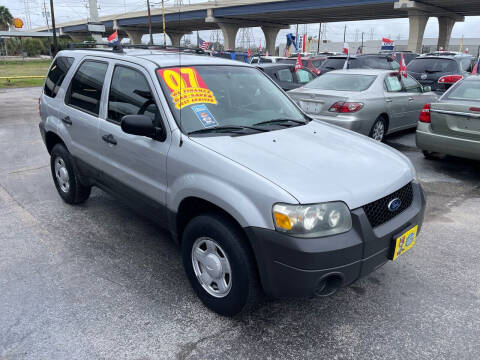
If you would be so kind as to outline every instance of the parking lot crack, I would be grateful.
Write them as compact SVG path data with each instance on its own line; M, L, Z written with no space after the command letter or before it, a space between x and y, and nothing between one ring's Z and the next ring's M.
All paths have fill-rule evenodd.
M202 337L195 341L186 343L182 346L180 351L175 358L178 360L184 360L188 358L201 344L210 340L230 333L235 331L238 327L234 327L229 329L222 329L210 335Z

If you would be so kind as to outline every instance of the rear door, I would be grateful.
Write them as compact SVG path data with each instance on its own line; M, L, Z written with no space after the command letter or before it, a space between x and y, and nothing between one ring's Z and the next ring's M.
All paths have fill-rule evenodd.
M463 138L475 141L480 141L480 81L476 80L466 80L461 83L456 85L441 102L432 104L431 109L431 125L432 131L438 134Z
M423 93L423 87L412 77L409 74L406 78L402 76L401 79L403 83L408 102L406 111L405 116L402 120L402 126L407 127L413 127L417 125L418 120L420 112L425 104L431 102L431 96L427 95Z
M147 71L140 66L126 62L117 62L113 68L107 86L105 119L100 120L100 141L102 152L102 167L103 173L102 182L131 201L133 206L137 205L151 214L155 214L155 218L161 222L165 221L166 211L165 207L167 182L166 173L166 161L171 139L166 123L162 120L166 116L160 104L152 79ZM121 119L126 115L147 115L159 126L166 129L167 137L164 141L155 140L147 137L128 134L124 133L120 127Z
M98 134L100 106L105 95L103 90L105 78L109 64L105 59L92 57L87 57L79 64L71 81L65 97L65 103L61 105L61 119L67 130L70 137L70 151L77 160L80 166L88 164L94 167L99 167L99 151Z
M384 96L389 115L389 130L394 130L402 128L406 122L407 110L409 106L408 94L404 90L399 73L389 73L385 75L384 84L384 90L385 88Z

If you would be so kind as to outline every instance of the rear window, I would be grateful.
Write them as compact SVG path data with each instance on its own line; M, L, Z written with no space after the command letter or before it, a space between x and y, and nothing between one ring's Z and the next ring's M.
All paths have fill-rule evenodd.
M344 66L346 59L347 58L331 58L324 61L320 68L322 69L329 70L335 70L342 69ZM349 69L360 68L360 62L355 58L350 58L349 60L348 67Z
M480 81L463 81L453 88L447 95L447 99L458 100L472 100L478 102L480 101Z
M409 72L420 73L453 73L458 71L457 63L454 60L438 58L425 58L421 59L417 58L408 63L407 69Z
M375 80L377 76L375 75L347 74L338 74L326 73L307 84L303 87L307 88L323 90L350 91L363 91L369 88Z
M391 65L388 61L387 58L381 57L364 57L363 56L362 61L366 67L372 68L375 69L381 69L390 70L392 69Z
M71 57L57 57L53 63L48 74L46 78L44 89L44 94L48 96L53 98L57 96L58 91L61 86L64 79L75 59Z

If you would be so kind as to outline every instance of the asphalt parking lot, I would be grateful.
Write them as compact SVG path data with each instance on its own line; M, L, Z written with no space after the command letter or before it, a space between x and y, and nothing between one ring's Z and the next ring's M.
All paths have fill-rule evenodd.
M386 142L406 154L413 162L426 192L428 205L423 229L414 249L394 262L390 262L368 277L328 298L265 302L255 311L236 319L223 318L205 309L192 291L184 274L179 250L164 232L134 213L126 206L98 189L84 205L73 207L62 202L51 179L48 154L39 135L37 101L41 88L0 90L0 359L329 359L479 359L480 352L480 163L450 157L437 161L427 161L415 147L413 131L389 137Z

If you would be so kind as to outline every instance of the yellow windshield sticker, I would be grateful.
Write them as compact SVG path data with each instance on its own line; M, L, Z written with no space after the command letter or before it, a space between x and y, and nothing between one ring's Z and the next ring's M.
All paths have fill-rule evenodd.
M205 83L196 69L192 67L183 67L179 68L175 68L161 69L157 70L158 73L170 90L170 94L177 109L181 110L184 107L195 104L205 104L203 103L217 104L215 96Z

